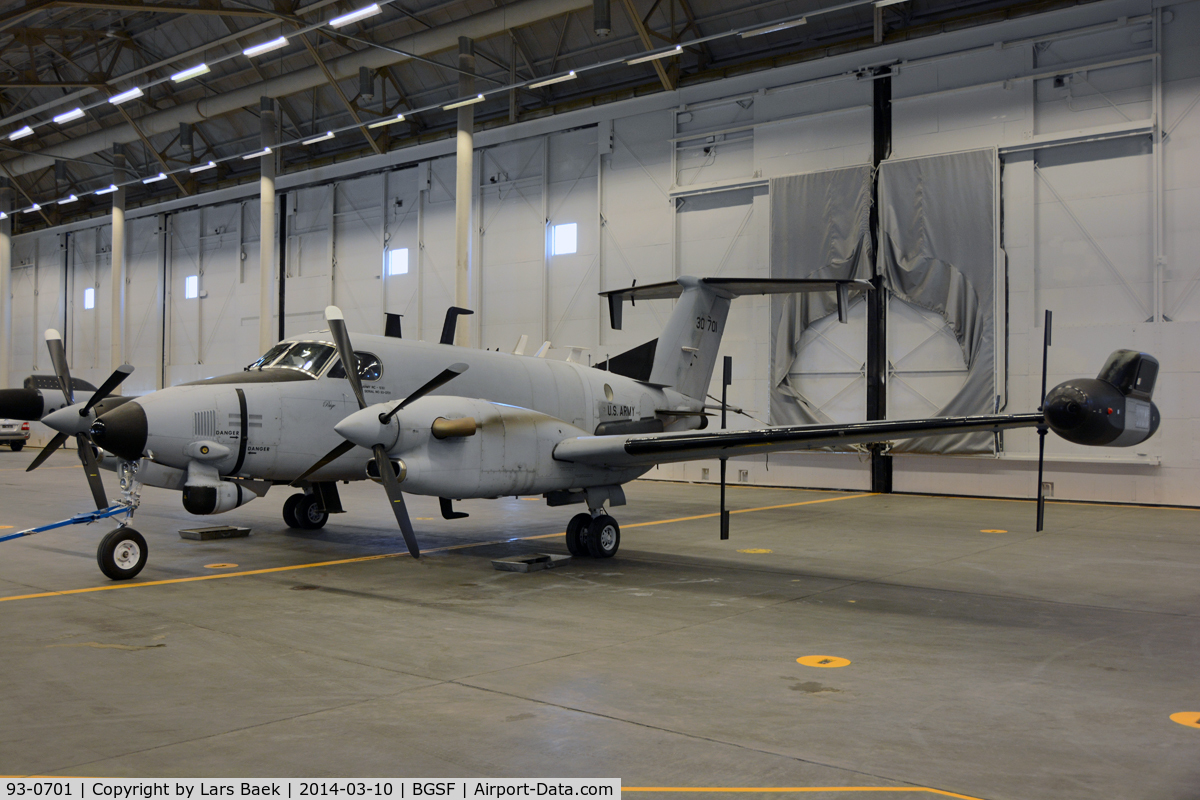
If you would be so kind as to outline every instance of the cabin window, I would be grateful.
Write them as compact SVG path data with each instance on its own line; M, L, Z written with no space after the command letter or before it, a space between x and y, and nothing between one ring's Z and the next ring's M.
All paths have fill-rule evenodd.
M382 365L378 357L369 353L355 351L355 357L358 363L358 372L361 381L378 381L382 375ZM346 379L346 373L340 360L338 360L328 373L328 377L333 378Z

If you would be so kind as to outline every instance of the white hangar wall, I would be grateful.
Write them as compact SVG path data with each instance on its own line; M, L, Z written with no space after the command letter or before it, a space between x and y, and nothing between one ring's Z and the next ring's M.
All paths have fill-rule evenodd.
M530 354L546 339L559 359L577 345L595 362L659 335L671 303L654 300L625 311L625 330L612 331L597 291L681 275L768 276L768 178L871 163L871 83L852 74L861 66L900 61L893 83L893 159L990 148L1000 155L1006 361L1005 407L1014 411L1037 408L1043 310L1056 312L1049 381L1093 375L1111 349L1130 346L1156 354L1163 365L1156 397L1163 416L1161 433L1141 447L1117 451L1082 448L1048 437L1048 476L1057 498L1200 505L1200 264L1200 54L1200 4L1114 0L807 63L480 133L477 141L471 283L474 345L509 350L524 333ZM434 341L453 297L454 161L450 141L281 177L277 186L287 191L286 333L322 328L321 310L330 302L342 306L352 329L382 333L385 312L402 313L405 335ZM254 184L129 212L126 358L138 368L125 387L133 393L241 368L257 356L259 218ZM109 373L109 226L97 220L14 238L12 374L49 369L40 331L64 327L74 373L97 383ZM896 302L889 308L889 416L927 416L956 391L966 373L960 350L940 317ZM1028 497L1034 492L1036 435L1027 431L1007 434L1000 457L897 456L895 490ZM832 419L863 418L865 342L862 305L855 305L849 326L821 320L792 371ZM771 364L769 304L764 297L735 300L722 347L736 364L729 402L766 421ZM733 482L869 489L868 465L855 454L807 453L733 460ZM707 481L716 476L715 462L660 467L650 477ZM551 228L572 221L579 227L576 253L551 255ZM387 275L385 253L407 248L407 273ZM198 275L199 298L185 298L185 279ZM84 309L84 289L94 288L94 308ZM733 415L733 426L756 426L754 419Z

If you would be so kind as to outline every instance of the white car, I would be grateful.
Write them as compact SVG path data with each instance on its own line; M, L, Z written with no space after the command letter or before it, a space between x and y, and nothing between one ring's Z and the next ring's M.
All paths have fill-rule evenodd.
M13 451L20 451L24 446L30 435L30 427L28 422L8 419L0 419L0 443L7 443Z

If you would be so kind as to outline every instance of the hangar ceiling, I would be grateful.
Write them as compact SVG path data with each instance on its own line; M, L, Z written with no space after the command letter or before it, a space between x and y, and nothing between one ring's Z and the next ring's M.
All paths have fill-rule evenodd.
M836 2L805 0L611 0L609 34L598 34L592 0L378 0L378 13L335 27L336 18L367 6L367 0L117 0L25 0L23 6L0 13L0 173L14 187L13 209L41 208L13 215L17 231L108 212L107 198L94 192L113 183L114 147L122 148L126 159L127 202L130 207L258 178L258 158L242 159L260 148L260 96L276 99L278 133L281 172L387 151L453 134L456 112L441 107L459 99L458 36L475 39L476 90L487 95L475 108L477 127L490 127L876 44L915 36L1078 4L1084 0L1055 0L1017 4L991 0L893 0ZM631 64L626 61L682 43L681 55ZM287 44L259 55L245 55L246 50L283 37ZM773 23L802 18L807 23L769 31ZM545 86L535 85L572 70L580 74ZM203 64L209 71L190 77L185 71ZM120 103L122 93L142 94Z

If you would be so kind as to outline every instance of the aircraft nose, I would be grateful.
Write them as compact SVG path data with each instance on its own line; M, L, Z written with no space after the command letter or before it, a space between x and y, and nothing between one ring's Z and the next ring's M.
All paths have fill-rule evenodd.
M90 432L97 445L125 460L135 460L141 458L146 446L148 431L147 418L143 408L137 401L129 401L100 416L91 426Z
M44 409L43 397L36 389L22 388L20 389L0 389L0 418L30 421L36 421L40 419Z
M1076 386L1062 385L1052 391L1047 397L1045 407L1046 418L1052 429L1062 432L1075 430L1084 424L1089 401L1087 394Z

